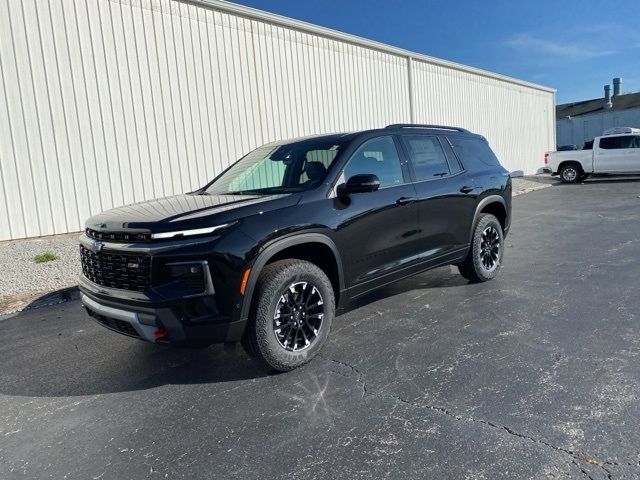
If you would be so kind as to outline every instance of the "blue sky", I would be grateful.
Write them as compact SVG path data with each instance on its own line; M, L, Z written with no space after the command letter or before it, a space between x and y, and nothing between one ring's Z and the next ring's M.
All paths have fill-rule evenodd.
M235 2L375 40L429 55L505 74L556 88L558 103L603 97L603 84L610 83L614 76L623 76L623 92L640 91L640 0L619 0L608 2L589 0L539 0L533 1L509 0L461 0L457 1L399 0L236 0Z

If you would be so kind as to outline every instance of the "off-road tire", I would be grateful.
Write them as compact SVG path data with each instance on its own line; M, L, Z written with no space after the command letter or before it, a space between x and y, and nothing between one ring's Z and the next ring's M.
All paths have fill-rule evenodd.
M504 236L501 224L495 216L485 213L481 213L476 221L471 246L468 254L464 261L457 266L462 276L474 283L487 281L493 279L498 273L502 265L504 246ZM497 233L499 248L495 267L491 269L487 269L483 262L483 233L488 229Z
M268 369L284 372L300 367L310 361L320 350L328 337L335 312L335 297L331 282L322 269L312 263L297 259L287 259L274 262L265 266L258 279L254 295L250 317L242 341L242 345L246 352ZM287 350L279 341L274 330L274 317L281 298L291 285L300 282L306 282L315 287L320 294L323 302L323 316L317 336L308 347L298 351Z

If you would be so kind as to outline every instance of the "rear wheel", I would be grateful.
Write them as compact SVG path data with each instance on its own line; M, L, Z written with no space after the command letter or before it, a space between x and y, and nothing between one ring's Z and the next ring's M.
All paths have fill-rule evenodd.
M559 173L560 174L560 178L563 183L576 183L580 181L583 175L582 169L577 166L573 164L569 164L562 167Z
M462 264L458 265L460 273L467 279L473 282L483 282L493 279L498 273L502 264L504 241L503 231L501 225L495 216L485 213L481 213L478 218L474 231L472 243L468 255Z
M313 263L295 259L275 261L265 267L259 277L251 316L242 341L242 345L249 355L272 369L279 371L288 371L307 363L319 352L328 337L335 310L335 301L333 289L330 281L322 270Z

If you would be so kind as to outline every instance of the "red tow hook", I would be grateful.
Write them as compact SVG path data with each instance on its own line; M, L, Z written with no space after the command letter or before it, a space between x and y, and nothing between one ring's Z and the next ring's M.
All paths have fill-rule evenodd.
M159 328L154 332L154 336L156 340L163 340L168 338L168 332L163 328Z

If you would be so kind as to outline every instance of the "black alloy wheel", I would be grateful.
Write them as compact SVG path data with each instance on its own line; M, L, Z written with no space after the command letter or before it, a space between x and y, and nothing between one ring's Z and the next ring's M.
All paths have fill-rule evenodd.
M324 316L324 302L319 290L312 284L308 282L296 282L291 284L280 298L276 308L273 320L273 329L277 340L282 347L290 351L299 351L310 347L317 338L321 330Z

